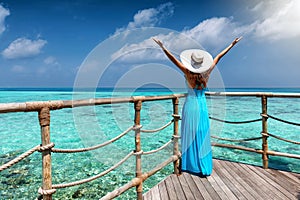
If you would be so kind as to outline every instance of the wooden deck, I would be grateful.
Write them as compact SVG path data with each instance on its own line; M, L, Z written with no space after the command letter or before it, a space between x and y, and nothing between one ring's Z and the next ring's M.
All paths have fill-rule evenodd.
M255 200L260 199L264 200L271 199L273 200L278 199L300 199L300 174L270 169L264 169L260 167L227 161L214 159L214 169L211 176L203 178L185 173L179 176L173 174L169 176L150 190L144 194L144 200L176 200L193 199L197 200L204 199L212 199L210 200L225 199L229 200L238 199L250 199Z

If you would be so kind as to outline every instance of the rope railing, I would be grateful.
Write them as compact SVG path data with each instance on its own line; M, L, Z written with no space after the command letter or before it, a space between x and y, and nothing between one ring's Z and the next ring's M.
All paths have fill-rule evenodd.
M114 170L131 157L134 153L134 151L132 151L128 154L121 160L113 166L110 168L92 177L78 181L72 182L71 183L57 184L52 186L54 189L70 187L86 183L97 179L105 175Z
M25 152L12 160L1 166L0 167L0 172L16 164L22 160L29 156L40 149L40 145L39 145L35 147L34 147L31 149Z
M161 170L162 168L166 166L172 162L179 160L180 156L181 155L173 155L163 162L159 164L151 170L142 174L141 177L138 178L134 178L129 182L119 188L118 188L113 191L108 193L103 197L99 200L110 200L115 198L119 196L123 193L131 188L136 186L144 181L148 178L153 175L157 172Z
M210 119L221 122L232 124L240 124L251 123L255 122L262 121L261 117L260 119L249 120L243 121L232 121L224 120L209 116Z
M262 98L261 99L262 111L261 115L262 119L257 119L244 121L240 121L236 122L218 119L210 116L210 119L222 122L235 124L250 123L260 121L262 121L262 131L261 133L262 137L255 137L243 139L239 139L223 138L216 136L210 136L213 138L220 140L224 140L234 142L239 142L255 140L262 139L262 150L253 149L234 145L225 144L213 143L214 146L229 148L234 149L238 149L246 151L254 152L262 154L263 166L264 168L268 168L268 155L277 156L282 156L286 157L299 159L300 156L295 154L278 152L268 150L268 137L270 136L279 140L295 144L299 144L299 142L291 140L286 139L272 134L268 133L267 127L267 122L268 118L280 121L288 124L295 125L299 126L299 123L292 122L285 120L272 116L267 113L267 97L280 97L299 98L300 94L270 94L262 93L255 96ZM235 93L237 94L231 93L224 93L220 94L214 93L210 93L210 95L214 95L221 96L227 94L230 96L245 96L254 96L253 93L249 94Z
M139 131L146 133L152 133L160 131L166 128L171 125L174 121L174 119L172 119L172 120L163 126L159 128L150 130L146 130L142 129Z
M231 121L219 119L211 116L209 116L210 119L221 122L231 124L243 124L256 122L261 121L263 120L261 118L252 120L238 121ZM224 138L212 135L211 136L211 137L217 139L217 140L221 140L233 142L242 142L256 140L262 139L262 137L254 137L250 138L238 139Z
M164 149L174 141L172 140L169 141L160 147L156 149L150 151L144 152L143 151L143 155L147 155L155 153L160 151Z
M96 145L91 147L76 149L62 149L54 148L53 147L52 152L59 153L73 153L84 152L94 150L105 146L112 143L121 138L131 131L132 129L133 131L134 127L131 127L129 128L119 135L114 138L112 138L112 139L98 145Z
M51 144L44 146L38 145L34 147L29 150L18 156L12 160L1 166L0 167L0 172L6 169L11 167L24 159L32 154L37 151L41 151L40 152L51 148L55 145L53 143L49 143Z
M178 131L180 117L178 111L179 98L187 96L184 94L178 94L176 95L152 96L148 97L146 96L108 99L95 99L68 101L57 101L16 103L4 104L0 104L0 113L15 112L38 112L41 130L42 144L35 147L27 151L16 158L1 166L0 171L4 170L17 163L37 151L42 153L42 164L43 169L42 174L42 187L38 190L43 196L44 200L52 199L52 194L55 193L56 189L75 186L89 182L99 178L109 173L117 168L134 155L136 159L136 175L131 182L115 190L109 195L103 198L108 199L118 196L127 190L132 187L136 187L137 200L142 199L143 183L146 179L163 168L166 165L173 162L174 168L174 173L178 174L180 154L178 140L180 137ZM65 149L53 148L54 144L50 140L50 110L54 110L66 108L70 108L84 106L91 106L107 104L123 103L127 102L134 103L135 114L134 121L134 125L115 137L103 143L90 147L75 149ZM135 150L131 152L113 166L98 174L88 178L68 183L52 184L51 165L51 152L58 153L74 153L94 150L110 144L120 139L131 131L135 131ZM281 156L300 159L299 155L277 152L268 150L268 136L287 142L295 144L300 144L300 142L285 139L275 135L268 133L267 126L267 119L269 118L290 124L299 126L299 123L291 122L274 117L267 114L267 97L277 97L300 98L300 94L283 94L261 93L221 93L207 92L207 96L245 96L260 97L262 108L261 118L257 119L241 121L232 121L219 119L210 116L210 120L215 120L221 122L233 124L241 124L262 121L262 126L261 137L255 137L238 139L224 138L213 135L210 137L220 140L235 142L240 142L256 140L262 139L262 149L257 149L227 144L212 143L213 146L236 149L258 153L262 155L263 164L264 168L268 168L268 155ZM151 130L144 130L140 124L140 113L142 106L142 102L161 100L167 100L169 99L173 100L173 119L162 127ZM141 143L141 133L154 133L163 130L174 123L172 139L156 149L144 152ZM168 147L173 142L173 155L167 160L160 164L149 172L142 172L141 160L143 155L147 155L156 153Z
M267 117L268 117L275 120L288 124L295 125L296 126L300 126L300 123L297 123L285 120L278 118L268 114Z
M233 142L242 142L256 140L262 139L262 137L256 137L241 139L236 139L224 138L212 135L211 136L211 137L216 139L221 140Z
M286 142L295 144L300 145L300 142L295 141L286 139L283 138L270 133L265 134L266 133L261 133L263 134L267 135L265 136L270 136L275 138L279 140L285 141Z

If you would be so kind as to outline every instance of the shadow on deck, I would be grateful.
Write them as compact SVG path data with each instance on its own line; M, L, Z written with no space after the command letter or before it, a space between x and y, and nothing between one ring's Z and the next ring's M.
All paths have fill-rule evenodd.
M230 200L235 199L254 199L252 200L261 199L300 199L300 174L294 173L271 169L264 169L260 167L228 161L214 159L214 169L212 175L206 178L202 178L186 173L179 176L173 174L169 176L150 190L144 194L144 200L166 200L170 199L173 200L196 199L194 200L203 199L210 199L214 200L221 199L226 199Z

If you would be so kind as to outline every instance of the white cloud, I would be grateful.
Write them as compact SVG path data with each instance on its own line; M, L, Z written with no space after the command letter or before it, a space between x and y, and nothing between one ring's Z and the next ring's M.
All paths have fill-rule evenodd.
M148 38L145 36L140 35L140 37L144 37L146 39L138 43L126 44L111 56L111 60L116 60L120 61L124 63L142 63L166 59L158 45L154 42L152 38ZM201 46L197 42L189 38L185 35L178 32L174 32L170 31L169 33L156 35L155 38L161 40L168 49L172 51L175 55L179 55L182 50L189 48L198 48ZM157 29L156 32L160 32L161 29Z
M173 15L174 11L174 5L170 2L162 4L155 8L151 8L138 11L133 17L133 21L129 22L125 28L121 28L117 29L113 36L115 36L121 33L126 37L130 33L132 29L141 28L153 27L159 25L164 19ZM142 58L144 62L146 58L145 55L150 53L152 58L157 57L157 54L153 54L152 50L155 44L151 38L139 43L126 45L122 47L119 51L115 52L111 57L112 60L118 59L123 62L131 62L133 58L136 62L140 62Z
M223 17L217 18L212 18L202 21L196 26L188 30L183 31L183 33L199 42L205 48L218 50L228 43L228 39L233 39L241 35L250 37L253 39L261 39L271 41L269 40L275 41L283 39L299 37L300 35L300 0L268 0L264 1L258 1L256 5L250 11L260 18L249 24L241 24L237 22L232 18Z
M158 34L154 37L162 41L165 47L166 47L175 54L179 55L181 51L185 49L194 48L201 48L205 49L214 54L218 52L227 45L231 43L234 38L242 35L244 36L252 32L256 24L246 25L240 25L233 21L233 18L220 17L222 18L213 18L205 20L201 22L193 28L189 29L185 29L180 32L176 32L171 30L167 33L163 34ZM154 51L159 48L157 44L150 38L145 37L144 41L136 43L127 44L114 54L112 56L112 60L119 59L119 61L132 63L146 62L158 60L165 59L165 57L160 49L158 51ZM158 33L161 30L157 30ZM138 37L142 37L141 35Z
M56 59L55 57L51 56L50 56L46 58L45 57L44 62L45 64L50 65L58 66L59 64Z
M152 8L141 10L136 13L133 18L133 21L129 22L126 28L123 28L117 29L116 34L127 29L131 29L145 27L152 27L158 25L166 18L173 15L174 11L174 7L172 3L170 2L160 5L156 8Z
M258 6L255 11L260 12L263 18L260 22L259 21L255 30L255 36L258 38L265 38L271 40L277 40L290 38L299 37L300 35L300 0L282 0L280 1L267 1L263 3L265 5Z
M5 18L10 15L10 14L9 10L5 9L1 4L0 6L0 34L2 34L5 30L6 29L5 26L4 21L5 23Z
M283 38L291 38L300 36L300 1L294 0L268 0L264 1L257 1L253 8L249 11L252 13L259 13L252 22L245 24L240 23L232 17L218 17L210 18L200 22L195 26L189 29L185 29L181 31L181 34L170 31L168 34L159 34L155 37L160 39L169 50L178 55L183 49L192 48L201 46L213 54L217 53L226 46L231 43L234 38L241 36L245 38L256 40L261 39L269 41L279 40ZM147 62L165 58L161 53L161 51L157 51L153 48L158 48L151 38L145 37L145 40L139 43L127 44L114 54L112 56L112 60L117 59L122 62L136 63L141 62ZM126 31L130 32L129 27L137 27L145 22L154 22L154 17L160 12L156 12L153 8L138 12L134 18L134 21L129 23ZM196 42L198 46L194 46Z
M37 55L41 52L41 50L47 42L47 41L40 39L36 40L32 40L24 38L18 38L9 45L2 53L2 56L3 54L4 58L11 59L22 58L31 57Z
M171 2L168 3L162 4L156 8L151 8L138 11L138 13L134 15L134 21L129 23L128 26L128 28L136 28L148 26L154 26L158 24L165 18L172 15L174 11L174 8Z
M214 51L218 50L231 42L235 37L244 36L250 33L254 29L254 24L248 25L240 25L232 20L234 18L221 17L219 18L212 18L205 20L201 22L196 26L188 30L184 30L182 33L194 39L202 45L205 49L209 49L210 51Z

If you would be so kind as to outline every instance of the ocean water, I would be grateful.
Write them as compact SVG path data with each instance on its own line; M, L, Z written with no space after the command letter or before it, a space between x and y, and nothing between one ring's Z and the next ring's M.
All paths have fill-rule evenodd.
M50 127L51 141L55 143L55 148L79 148L92 146L103 142L115 137L132 125L134 117L133 104L129 103L84 107L51 111L51 123ZM110 167L121 159L134 149L134 133L130 132L120 140L110 145L100 149L84 153L64 154L52 153L52 165L53 184L65 183L91 177ZM41 143L40 130L37 113L33 112L26 113L0 113L0 166L20 154ZM64 89L51 88L47 89L0 89L0 103L38 101L84 99L94 97L98 98L136 96L150 96L186 92L183 90L156 89L124 90L114 91L110 89L104 89L86 92L81 91L74 94L71 89ZM38 189L41 185L41 154L36 152L29 157L12 167L1 172L0 181L0 199L34 199L38 197ZM116 170L92 182L77 186L57 190L53 199L98 199L108 192L113 190L128 182L135 174L135 159L132 157ZM260 118L261 108L260 98L252 97L207 97L210 116L231 121L242 121ZM144 102L141 111L141 123L144 129L154 129L162 126L172 119L172 100ZM248 124L225 124L211 119L211 135L227 138L240 139L260 136L261 128L261 121ZM300 123L300 99L294 98L268 98L268 114L293 122ZM213 147L213 157L218 158L252 164L261 166L262 162L259 154L250 153L242 151ZM171 139L173 129L172 125L157 133L142 133L141 143L143 151L148 151L159 147ZM286 124L268 119L268 132L291 140L300 141L300 127ZM300 173L300 165L297 159L269 156L269 167ZM144 172L149 170L172 155L172 145L152 156L146 155L142 157L142 166ZM300 155L300 145L286 143L269 137L268 141L270 150L296 154ZM145 192L173 171L170 165L146 181L143 188ZM288 92L300 92L300 89L291 89L258 88L238 89L226 89L226 91ZM212 142L241 145L248 147L261 149L261 140L235 143L212 139ZM134 188L122 195L117 199L135 199L135 194ZM185 98L181 98L179 106L180 113Z

